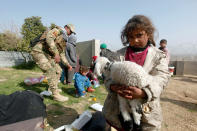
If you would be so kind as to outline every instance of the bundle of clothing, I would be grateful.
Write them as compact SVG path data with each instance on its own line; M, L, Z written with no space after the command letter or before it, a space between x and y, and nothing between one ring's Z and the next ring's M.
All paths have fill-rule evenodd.
M37 93L32 91L26 90L28 91L17 91L9 95L0 95L0 126L6 125L18 122L36 118L41 117L44 119L46 116L46 107L44 103L43 102L43 98Z

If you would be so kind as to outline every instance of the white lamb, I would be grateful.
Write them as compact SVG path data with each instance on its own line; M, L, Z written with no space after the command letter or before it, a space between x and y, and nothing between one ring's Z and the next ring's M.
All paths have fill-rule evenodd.
M106 77L105 80L107 79L107 80L111 79L114 84L120 84L128 86L133 86L137 87L141 89L149 85L149 84L152 80L152 78L141 66L136 64L136 63L128 61L118 62L111 63L107 58L103 57L98 57L100 58L97 58L95 66L94 73L95 74L99 76L102 74ZM137 125L140 125L141 115L142 117L141 113L137 113L142 110L142 104L143 100L141 99L131 99L133 100L126 99L120 96L118 96L119 104L119 106L124 122L129 121L131 121L132 117L131 119L130 114L132 114L134 121Z

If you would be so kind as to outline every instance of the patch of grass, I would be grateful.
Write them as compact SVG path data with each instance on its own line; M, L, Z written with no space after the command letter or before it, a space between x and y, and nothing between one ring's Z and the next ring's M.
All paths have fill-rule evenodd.
M53 105L60 108L61 106L62 108L62 105L58 103L54 103Z
M15 66L12 67L15 69L28 70L37 71L41 71L39 67L38 67L34 61L30 61L26 63L25 62L19 65Z
M95 88L95 92L91 93L87 93L87 96L83 98L76 98L75 95L75 87L72 85L64 85L61 83L59 83L58 86L62 91L62 95L69 97L69 100L66 102L62 102L54 101L52 96L48 97L44 97L44 102L48 108L51 105L55 105L54 107L50 108L47 109L47 113L50 115L55 115L59 116L59 117L50 119L49 124L52 126L57 126L57 121L59 118L64 116L68 111L64 109L69 108L77 113L74 114L81 112L80 113L86 110L92 110L88 107L93 103L97 103L103 104L107 94L107 92L104 87L105 86L101 86L97 88ZM26 70L20 69L22 66L20 68L16 68L0 69L0 75L1 73L0 79L4 80L0 82L0 94L8 95L15 92L16 91L27 90L31 90L36 92L39 93L43 91L48 89L48 85L44 83L29 86L24 83L24 79L28 77L39 77L42 73L33 69L29 70L28 71L26 67ZM90 97L92 96L96 97L97 101L88 101L94 97ZM79 106L78 106L80 103L80 109Z
M1 81L0 84L0 94L5 94L7 95L12 93L16 91L23 90L32 90L39 93L43 91L48 89L48 84L43 83L29 86L24 83L24 79L28 77L39 77L41 72L38 72L32 73L32 70L21 70L10 68L11 69L4 70L0 70L1 78L2 79L4 79L4 81ZM107 93L105 89L102 85L100 87L96 88L95 87L95 92L91 93L88 93L88 96L82 99L83 98L76 98L75 95L75 89L73 85L64 85L61 83L58 84L58 85L60 89L64 92L60 93L65 96L69 97L69 101L65 103L54 101L52 97L45 97L44 101L46 105L50 104L69 105L80 103L82 101L87 101L92 95L96 97L97 101L96 102L103 104L104 101ZM89 103L93 103L95 102L91 102Z
M88 104L84 106L84 110L86 110L90 109L90 106Z
M101 87L95 88L95 92L92 93L93 97L94 95L96 99L96 102L100 102L98 103L103 104L105 99L107 95L107 92L104 86L103 85L99 86Z

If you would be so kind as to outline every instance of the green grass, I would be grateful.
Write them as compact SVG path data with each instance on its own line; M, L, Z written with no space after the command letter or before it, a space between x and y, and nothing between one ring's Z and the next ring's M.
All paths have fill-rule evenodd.
M75 95L75 89L73 85L64 85L60 82L58 86L64 92L60 93L65 96L69 97L69 101L66 102L62 102L54 101L52 97L44 97L44 103L46 104L47 108L47 112L49 116L50 117L55 116L59 116L56 118L50 118L50 119L49 123L55 127L59 126L61 123L59 123L59 125L56 124L56 119L59 119L60 117L64 117L64 113L66 113L66 111L72 110L72 112L78 112L80 113L86 110L92 110L88 107L90 107L90 105L97 102L103 104L106 97L107 93L104 87L102 86L99 87L95 89L96 91L92 93L87 93L87 96L83 98L76 98ZM32 90L39 93L45 90L47 90L48 86L48 85L44 83L28 86L24 83L24 79L28 77L38 77L42 75L42 72L36 67L31 68L31 70L27 69L24 65L22 66L11 68L0 68L0 72L1 76L0 77L0 94L8 95L15 92L15 91L28 90ZM92 96L96 97L97 101L92 101ZM26 69L19 69L24 66ZM62 124L63 125L66 123L62 122ZM48 107L52 106L52 108Z
M41 71L39 67L38 67L34 61L28 61L30 62L26 63L25 62L19 65L15 66L12 67L15 69L28 70L37 71Z

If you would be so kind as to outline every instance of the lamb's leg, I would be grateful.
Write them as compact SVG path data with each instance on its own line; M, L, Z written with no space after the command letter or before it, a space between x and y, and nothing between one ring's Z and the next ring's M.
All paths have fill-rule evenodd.
M118 96L119 104L119 106L121 113L119 117L121 124L125 131L132 131L133 129L133 119L130 115L129 108L129 106L126 99L125 99L120 96Z
M141 104L141 100L139 99L135 99L130 101L131 109L133 117L135 124L140 125L141 118L142 116L141 112L138 111L142 110L140 108L142 107L139 107L143 104Z
M121 113L119 116L119 119L122 127L124 130L125 131L133 131L133 125L134 127L133 123L134 125L133 117L132 120L126 121L124 119Z
M118 96L119 104L119 106L122 116L124 120L124 121L128 121L131 120L130 113L128 111L129 107L128 109L128 104L124 98L120 96Z

